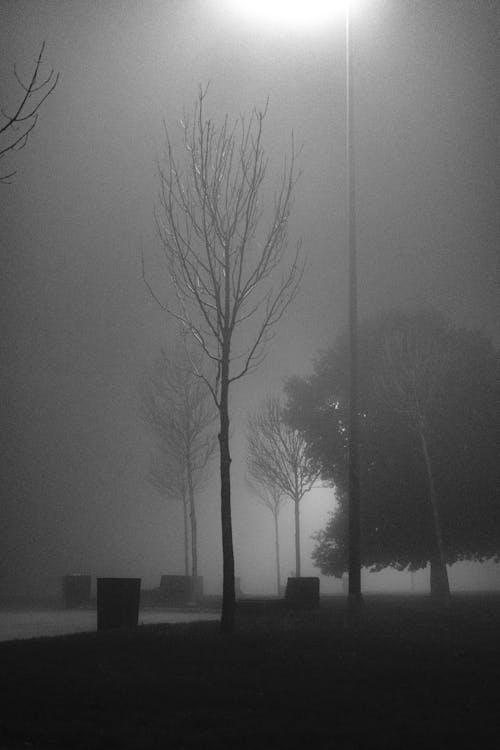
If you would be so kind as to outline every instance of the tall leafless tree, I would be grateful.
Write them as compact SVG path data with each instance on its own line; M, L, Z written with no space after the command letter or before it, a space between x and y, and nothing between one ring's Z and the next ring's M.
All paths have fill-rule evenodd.
M16 101L7 111L5 104L0 104L0 161L10 154L23 148L26 144L32 131L36 125L41 105L53 91L59 81L59 74L52 69L43 77L42 72L43 56L45 48L45 42L43 42L29 80L23 81L14 65L14 76L20 91ZM0 173L0 184L9 184L12 177L16 174L16 170Z
M184 165L178 162L167 128L165 158L159 169L161 189L161 209L157 214L157 224L172 294L159 294L143 269L143 276L153 295L165 311L181 322L185 330L190 333L211 365L211 373L197 372L209 389L219 412L219 424L223 574L222 632L231 633L234 628L235 593L233 537L232 533L229 428L230 423L229 398L231 385L257 367L264 355L264 349L273 329L296 294L304 271L299 244L286 268L283 263L287 246L287 229L296 177L293 138L289 157L285 157L279 185L273 197L263 191L268 163L262 144L263 126L267 108L231 123L227 115L218 126L205 113L206 90L200 89L192 117L182 121Z
M276 485L265 484L255 479L253 481L247 478L247 486L264 507L271 511L273 518L274 526L275 548L276 579L278 597L281 593L280 555L279 532L279 513L286 499L281 489Z
M296 576L301 577L300 529L300 502L306 493L310 491L319 477L320 472L307 455L306 442L299 432L285 423L279 398L269 397L264 402L260 411L249 418L247 434L247 466L249 478L261 485L277 489L294 502L295 532Z
M425 467L434 534L435 551L430 560L431 582L431 593L447 604L450 596L450 592L438 498L435 483L435 468L433 464L431 446L432 442L431 417L439 396L449 364L452 341L451 335L446 327L429 327L426 320L408 319L404 324L396 327L386 335L383 347L380 369L376 375L376 389L383 402L395 412L403 416L417 436Z
M207 467L215 452L216 442L214 427L216 413L205 385L193 372L191 362L197 359L187 355L184 345L180 344L169 351L163 349L142 387L142 400L143 414L158 438L160 448L153 458L151 472L153 483L171 497L177 492L184 508L184 513L189 512L191 539L191 572L193 579L193 591L195 591L198 572L197 516L195 498L196 492L207 479ZM198 358L197 367L202 368Z

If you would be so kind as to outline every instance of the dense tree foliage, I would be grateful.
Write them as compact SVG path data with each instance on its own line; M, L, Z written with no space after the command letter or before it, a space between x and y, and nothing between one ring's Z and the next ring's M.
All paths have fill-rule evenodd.
M500 509L498 491L500 475L499 422L499 358L490 341L479 333L453 328L439 315L430 312L408 313L393 311L360 326L360 371L359 392L362 564L377 570L390 566L414 570L426 566L437 554L426 464L417 420L410 419L405 391L425 406L425 433L439 512L444 554L447 564L463 559L481 560L497 556L500 551ZM348 420L348 340L346 334L316 360L312 376L292 379L286 384L288 420L304 434L311 456L320 463L323 477L336 485L338 504L326 528L318 534L314 560L324 573L340 576L347 568L347 482L346 463ZM411 373L408 361L421 362ZM408 331L418 331L418 336L409 336Z

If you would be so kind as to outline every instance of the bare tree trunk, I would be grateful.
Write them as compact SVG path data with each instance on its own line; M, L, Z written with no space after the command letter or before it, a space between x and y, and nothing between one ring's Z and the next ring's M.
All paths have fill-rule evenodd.
M427 474L429 491L429 497L432 509L436 551L436 555L430 560L430 570L431 568L430 581L431 595L435 596L438 600L445 604L449 604L450 594L449 583L445 558L438 504L433 475L431 462L424 428L421 425L419 430L423 454L425 462Z
M279 597L281 594L281 588L280 565L280 560L279 537L278 514L276 510L273 515L274 515L275 541L276 563L277 587L277 593Z
M197 600L198 592L198 588L197 584L198 576L197 549L197 523L195 506L194 501L194 493L191 489L190 496L190 514L191 536L191 546L192 566L191 570L192 588L192 598Z
M191 534L191 557L192 561L191 574L192 579L191 584L192 589L191 594L192 598L197 598L197 579L198 575L197 554L197 524L192 470L191 458L189 454L187 457L187 479L188 489L189 511Z
M434 557L430 559L430 589L431 597L437 601L443 600L446 602L449 597L449 590L446 569L445 567L444 573L438 554Z
M197 553L197 522L194 504L194 497L193 495L190 513L191 531L191 543L192 565L191 573L192 579L193 593L196 597L198 572Z
M184 495L183 500L183 510L184 532L184 562L185 576L188 577L189 575L189 549L188 526L188 516L187 499Z
M300 521L299 500L295 499L294 503L295 509L295 541L296 563L296 577L301 577L301 570L300 537Z
M223 592L221 622L221 632L227 634L234 632L235 597L234 556L232 530L231 504L230 467L231 460L229 445L229 390L228 386L229 374L229 353L224 351L221 372L221 390L219 410L220 416L220 430L219 435L220 455L221 493L221 516L223 563Z

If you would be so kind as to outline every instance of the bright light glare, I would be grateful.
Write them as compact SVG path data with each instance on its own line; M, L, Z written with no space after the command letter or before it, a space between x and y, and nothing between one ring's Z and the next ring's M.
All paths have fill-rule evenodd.
M238 15L266 26L271 26L284 29L285 27L299 29L311 28L324 26L336 19L344 17L349 0L225 0L224 7Z

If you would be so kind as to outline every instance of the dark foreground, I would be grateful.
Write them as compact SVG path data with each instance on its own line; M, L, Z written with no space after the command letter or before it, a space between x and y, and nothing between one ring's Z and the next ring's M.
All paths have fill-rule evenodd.
M172 748L251 748L257 750L290 748L356 750L379 748L384 750L467 748L474 750L498 746L500 731L499 707L500 685L500 596L469 594L455 599L452 621L432 609L424 598L384 597L367 599L363 625L357 633L345 627L342 598L323 602L320 612L299 614L271 608L257 613L249 607L239 615L237 635L230 639L220 636L217 623L145 626L132 633L85 634L0 644L0 749L36 748L127 749Z

